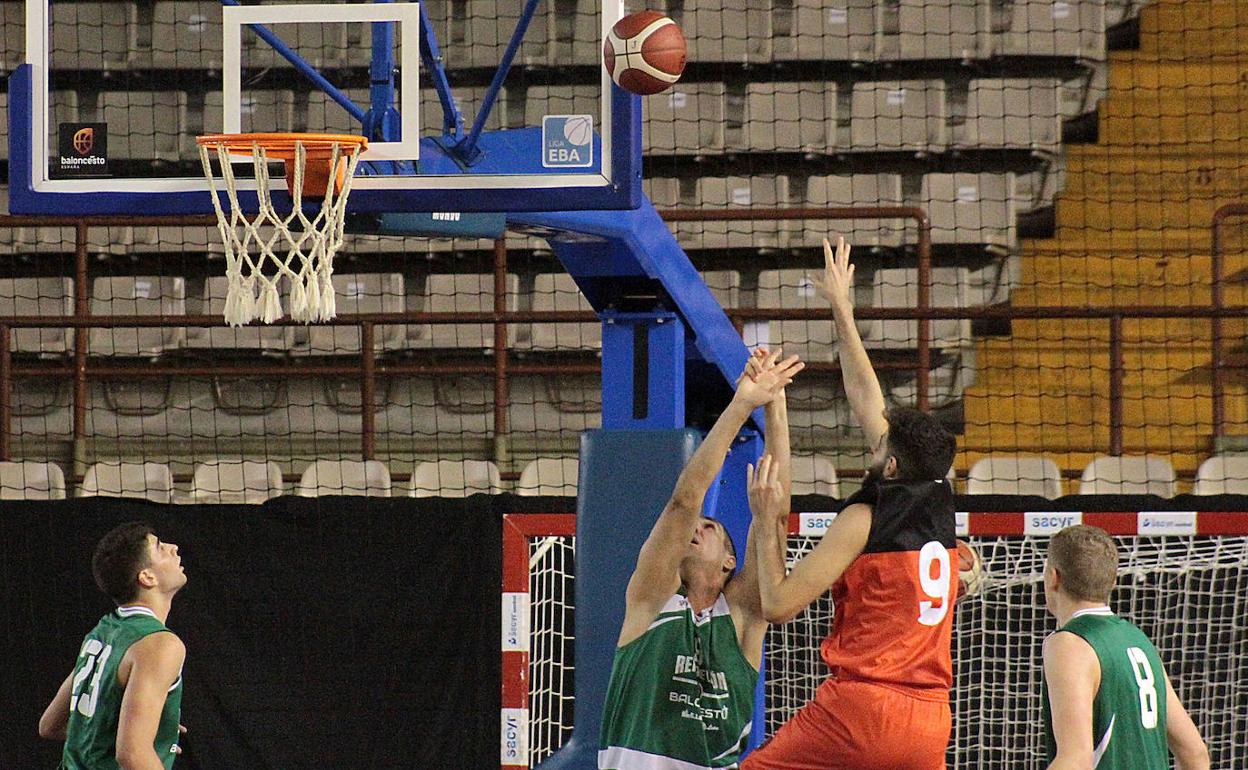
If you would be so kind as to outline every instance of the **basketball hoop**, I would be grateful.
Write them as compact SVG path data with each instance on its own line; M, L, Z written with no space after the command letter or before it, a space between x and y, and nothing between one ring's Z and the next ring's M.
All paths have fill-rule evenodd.
M368 140L362 136L298 133L207 134L196 138L225 249L228 290L224 318L231 326L240 326L258 318L268 324L282 317L278 286L282 278L289 280L289 310L292 320L307 322L330 320L336 313L331 261L343 242L343 226L352 178ZM240 205L230 155L252 155L259 208L255 219L248 219ZM277 211L271 196L268 163L283 160L292 206L285 216ZM221 204L211 160L214 150L228 201L228 214ZM304 201L319 202L319 211L310 219L303 210Z

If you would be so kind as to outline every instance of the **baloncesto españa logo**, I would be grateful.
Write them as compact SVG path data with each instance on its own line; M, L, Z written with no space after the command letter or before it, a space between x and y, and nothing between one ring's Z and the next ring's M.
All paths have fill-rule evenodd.
M99 176L108 174L107 139L107 125L102 123L85 124L81 123L62 123L59 127L58 155L54 164L56 175L63 177Z

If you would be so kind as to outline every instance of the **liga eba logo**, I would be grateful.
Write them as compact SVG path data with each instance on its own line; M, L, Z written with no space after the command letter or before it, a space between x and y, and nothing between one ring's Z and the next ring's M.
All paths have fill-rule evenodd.
M95 131L93 127L89 127L81 129L74 134L72 140L72 144L73 148L79 155L84 156L88 155L94 147L95 143Z
M593 146L594 140L593 115L546 115L542 121L542 165L547 168L585 168L593 165Z

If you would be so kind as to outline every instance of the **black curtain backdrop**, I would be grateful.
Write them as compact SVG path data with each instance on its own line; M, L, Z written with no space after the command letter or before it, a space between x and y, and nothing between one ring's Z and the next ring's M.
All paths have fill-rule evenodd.
M190 582L177 598L168 624L188 646L182 720L189 730L177 770L345 770L390 768L492 770L498 767L501 516L513 512L572 512L575 499L498 496L461 500L343 497L278 499L261 506L166 506L98 497L49 503L0 502L0 770L52 770L59 760L59 746L37 739L37 718L73 665L82 637L112 605L92 582L89 557L99 537L118 522L149 521L163 539L179 544ZM1230 496L1164 500L1147 496L1070 497L1052 501L1027 497L959 497L958 511L1025 511L1248 510L1248 498ZM796 511L834 511L840 503L824 496L796 497Z
M351 770L357 768L494 768L498 767L501 520L504 511L573 511L574 500L476 496L463 501L347 497L278 499L261 506L166 506L128 500L93 498L45 503L4 501L0 512L0 770L56 769L61 747L38 739L37 719L74 663L83 636L113 605L93 586L90 556L99 537L118 522L149 521L162 539L179 545L189 580L174 602L168 625L185 641L183 720L189 731L177 767L182 770Z

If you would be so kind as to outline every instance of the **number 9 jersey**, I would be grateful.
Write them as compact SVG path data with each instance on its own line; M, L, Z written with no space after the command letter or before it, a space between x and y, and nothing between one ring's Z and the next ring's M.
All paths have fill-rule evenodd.
M104 616L85 638L73 671L69 720L61 770L117 770L116 741L124 689L116 680L120 663L131 645L152 634L170 631L149 608L138 606L123 606ZM153 746L165 768L171 768L175 759L182 692L182 680L180 675L167 694Z
M868 483L845 504L865 503L872 508L872 525L863 551L832 586L835 615L831 630L821 647L822 656L837 679L870 682L902 690L911 696L947 702L953 676L950 650L954 603L958 585L954 502L950 482L943 480L888 480Z

